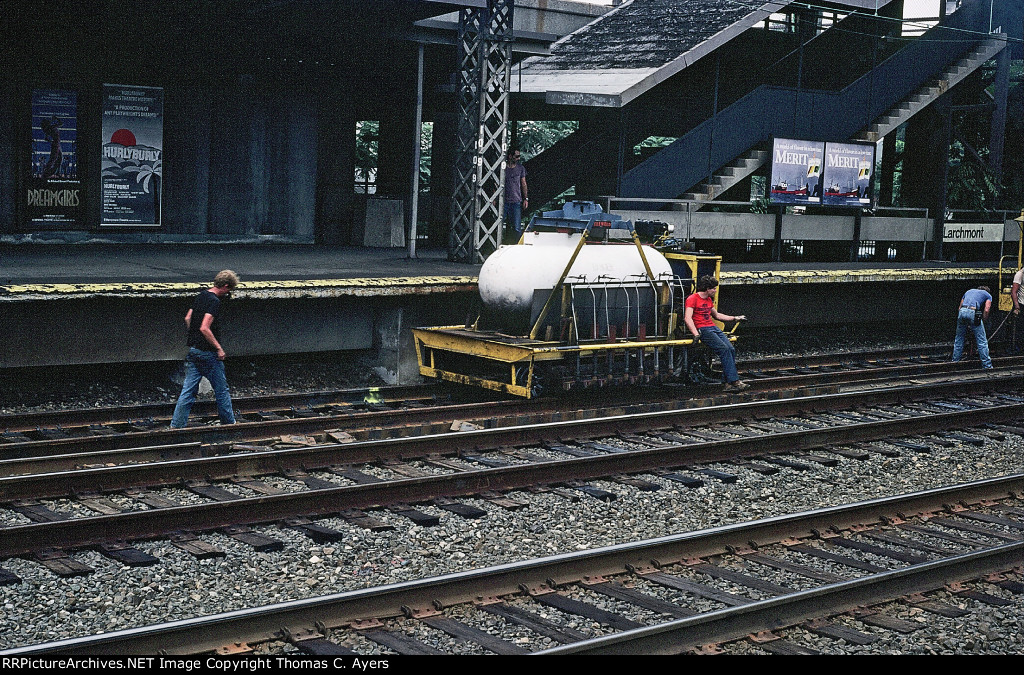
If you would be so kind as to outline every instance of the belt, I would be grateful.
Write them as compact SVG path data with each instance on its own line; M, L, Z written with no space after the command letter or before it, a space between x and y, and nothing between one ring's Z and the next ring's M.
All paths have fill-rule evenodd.
M962 309L976 310L978 308L974 306L961 306L961 310Z

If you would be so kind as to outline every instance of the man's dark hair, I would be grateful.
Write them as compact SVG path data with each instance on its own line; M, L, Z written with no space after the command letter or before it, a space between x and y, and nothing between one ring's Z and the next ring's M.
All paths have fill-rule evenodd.
M986 292L991 293L991 291L990 287L983 285L978 287L977 286L978 290L982 290Z
M708 274L699 278L696 285L697 292L706 291L713 288L716 288L719 284L718 280Z

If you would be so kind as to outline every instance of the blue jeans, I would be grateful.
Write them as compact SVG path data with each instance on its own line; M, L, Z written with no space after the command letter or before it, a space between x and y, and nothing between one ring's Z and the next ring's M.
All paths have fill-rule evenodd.
M171 423L172 428L186 427L191 408L195 401L201 378L206 376L214 390L221 424L234 424L235 420L225 372L224 362L218 359L216 353L190 348L186 361L186 375L179 398L176 405Z
M522 234L522 206L521 202L514 203L512 202L505 202L505 213L506 223L514 228L517 234Z
M735 362L735 349L728 337L716 326L698 328L701 342L714 351L720 357L725 383L738 382L739 378Z
M965 339L967 331L973 331L980 359L984 368L990 370L993 366L989 351L984 323L980 323L976 326L974 325L975 309L961 308L958 313L956 333L952 361L960 361L964 350Z

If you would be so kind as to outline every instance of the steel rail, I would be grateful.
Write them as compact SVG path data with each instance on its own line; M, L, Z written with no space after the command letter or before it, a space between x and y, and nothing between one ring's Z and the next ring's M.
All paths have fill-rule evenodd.
M242 473L255 461L260 461L262 467L294 468L391 459L408 459L434 453L455 454L460 446L483 450L571 436L582 439L625 432L639 432L672 426L740 422L748 419L810 412L869 404L890 404L936 396L965 396L1016 388L1013 378L991 378L986 380L946 382L812 395L722 404L714 399L692 401L694 407L644 411L642 405L640 412L611 412L604 410L575 410L576 418L552 422L542 420L544 413L514 418L515 424L476 430L369 440L343 444L321 444L300 448L255 452L230 452L196 443L65 454L0 460L0 499L11 498L3 486L16 483L3 479L34 474L61 474L93 466L108 476L121 469L128 474L147 470L146 466L203 458L215 475L228 476ZM71 491L89 489L80 484ZM108 466L116 463L126 464L122 467Z
M50 547L73 548L109 541L113 531L123 538L155 537L181 531L198 531L237 525L273 522L298 516L315 517L358 509L452 497L597 478L623 473L638 473L654 469L883 439L901 435L926 433L987 422L1007 422L1024 418L1024 402L953 412L691 444L663 446L621 453L472 470L449 474L239 499L235 500L12 526L0 529L0 556L20 555ZM373 460L383 455L377 442L358 445L272 452L164 463L155 467L135 465L0 479L0 497L7 501L86 492L110 492L140 486L152 487L154 468L164 472L167 481L205 480L280 472L285 465L305 470ZM664 413L651 416L637 415L526 427L464 432L459 440L478 450L484 438L497 447L572 434L599 435L650 427L650 418L666 419ZM451 435L391 441L394 456L405 458L434 454L456 454L460 451ZM897 392L870 392L875 404L880 396Z
M412 409L362 411L356 410L339 414L237 423L229 427L195 427L127 432L112 427L128 425L132 420L156 414L168 417L174 404L145 404L120 408L86 409L5 415L0 416L0 428L13 432L30 433L52 424L68 433L69 437L0 443L0 452L6 457L25 457L128 448L139 441L152 445L191 442L222 443L255 441L270 435L323 431L324 425L342 425L349 427L360 424L377 427L396 424L415 424L450 419L454 416L493 416L495 411L557 411L565 402L549 398L526 403L519 400L455 403ZM973 369L973 364L940 362L886 366L865 369L760 378L751 382L754 390L806 386L810 383L845 383L902 376L955 372ZM260 411L275 412L272 405L277 401L329 405L332 398L366 397L373 389L356 389L242 398L235 407L238 414ZM770 357L766 360L747 362L771 370L815 366L806 360L798 364L792 362L796 357ZM421 386L380 388L385 396L425 397L429 388ZM999 368L1024 366L1024 357L995 358ZM670 400L676 393L670 388L663 392L643 390L652 401ZM617 395L606 390L587 390L589 404ZM110 425L112 433L94 434L82 428L90 424ZM698 395L708 391L708 385L695 385L687 390ZM826 366L844 362L835 357L821 363ZM873 356L888 352L869 352ZM581 397L579 391L570 396Z
M385 402L400 399L417 399L432 398L438 390L430 385L389 385L385 386L300 392L254 396L240 396L231 398L235 415L292 407L337 404L363 404L368 397ZM123 423L132 420L160 417L170 419L176 403L146 403L96 408L81 408L0 414L0 428L13 431L25 431L48 425L66 424L85 425L99 423ZM195 403L192 409L192 416L216 414L216 401L202 400Z
M759 520L485 568L419 580L154 625L0 651L4 655L47 653L72 654L195 654L209 652L228 644L286 640L288 636L324 632L364 620L408 616L455 605L520 594L524 591L541 592L582 581L669 566L686 560L724 554L737 549L761 548L790 539L811 539L826 531L839 532L857 526L878 526L944 511L949 504L977 505L1017 496L1024 492L1024 474L1012 475ZM1020 565L1023 543L994 548L989 561L1008 554L1009 566ZM812 608L816 595L812 592L796 594ZM980 566L967 572L942 578L973 578ZM764 629L778 628L768 613ZM659 637L653 636L645 649L654 649ZM742 634L752 632L752 622L743 625ZM926 589L937 582L933 578L921 584ZM686 622L674 622L673 629L685 627ZM799 609L785 616L800 616Z
M887 572L735 607L642 629L637 629L537 652L538 655L578 654L583 655L654 655L683 653L703 645L737 639L754 633L791 626L807 619L840 614L863 606L876 604L911 594L936 590L956 581L966 581L1019 566L1024 560L1024 542L1017 542Z
M449 404L419 408L379 411L354 411L343 414L238 423L230 426L171 428L131 433L116 433L43 440L33 440L0 444L0 456L11 459L116 451L129 449L140 443L166 447L203 442L205 455L228 453L232 443L256 442L281 435L323 433L332 427L343 428L357 435L367 435L370 429L398 428L463 420L494 419L497 414L509 417L516 415L565 414L565 400L549 398L526 402L515 400ZM888 383L897 377L928 376L974 370L971 364L962 362L885 366L866 370L781 376L752 381L752 392L799 388L825 387L854 383L869 386L873 383ZM681 403L673 391L644 389L644 394L650 397L646 404L605 402L612 394L605 389L602 396L588 396L585 402L590 406L605 405L606 409L621 410L645 405L650 407L667 406L678 408ZM1000 368L1024 366L1024 357L1000 360ZM714 389L706 387L689 387L690 395L719 394ZM144 461L153 461L183 455L150 453Z

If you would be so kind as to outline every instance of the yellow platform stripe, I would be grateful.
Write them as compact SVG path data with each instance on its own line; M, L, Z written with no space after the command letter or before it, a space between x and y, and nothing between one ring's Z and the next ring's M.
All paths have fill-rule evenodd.
M817 283L843 283L873 281L893 282L906 281L938 281L975 279L998 275L998 268L948 268L863 269L846 269L735 271L722 272L720 276L723 285Z
M477 284L477 276L434 276L369 278L242 281L235 293L236 297L256 298L367 296L396 296L473 290ZM728 285L814 283L845 283L861 281L936 281L974 279L998 275L998 268L946 268L853 269L726 271L721 273L722 283ZM95 283L25 284L0 285L0 300L56 298L94 296L174 296L192 293L210 286L208 281L191 282L117 282Z
M452 290L469 290L476 286L476 276L426 276L416 277L280 280L241 282L235 292L235 297L310 297L340 295L401 295L421 293L446 292ZM210 286L210 281L200 282L139 282L0 285L0 299L13 296L59 297L104 295L127 296L169 296L192 293Z

